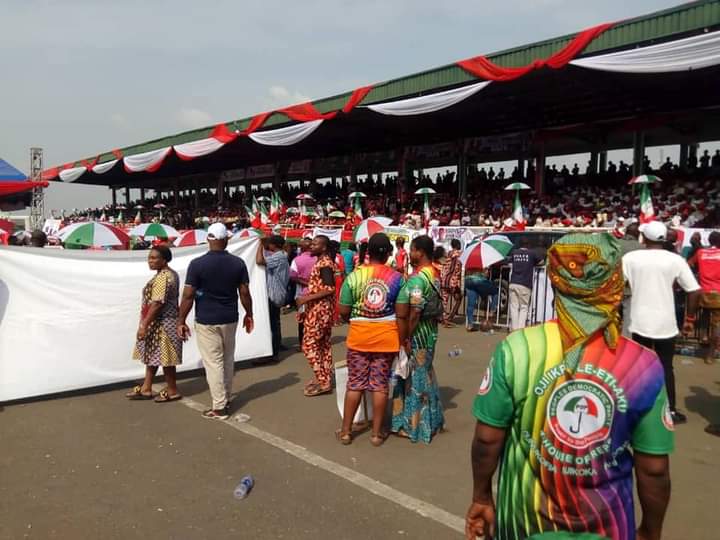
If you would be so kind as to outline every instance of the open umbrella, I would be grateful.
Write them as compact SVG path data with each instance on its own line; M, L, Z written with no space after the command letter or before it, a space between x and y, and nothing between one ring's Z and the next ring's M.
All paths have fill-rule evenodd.
M173 244L177 247L182 247L193 246L202 244L207 243L207 231L200 229L195 229L193 230L185 231L175 240Z
M367 196L365 193L361 192L353 192L348 195L349 200L350 199L361 198L366 198Z
M503 189L508 190L528 190L532 189L529 185L521 182L515 182L510 184Z
M286 211L287 214L295 214L300 212L300 209L299 209L295 207L289 207Z
M438 193L433 189L428 187L424 187L426 188L421 188L415 191L416 196L417 195L430 195Z
M166 205L162 203L158 203L153 206L153 208L162 210L163 209L167 208L167 206Z
M364 220L359 224L354 234L354 239L355 243L360 243L368 241L371 236L376 233L383 232L388 225L393 222L391 218L380 216L375 216Z
M262 202L271 202L272 200L270 197L266 196L260 196L256 198L257 201Z
M135 206L134 209L140 210L145 209L145 206L139 204Z
M346 217L344 212L336 210L329 213L329 217L334 218L344 218Z
M513 244L506 235L491 235L481 240L472 242L466 246L460 257L461 263L466 267L477 269L486 268L505 259L513 248Z
M631 178L629 182L630 185L639 184L646 184L661 183L662 179L654 175L642 175Z
M9 236L10 236L8 232L3 229L0 229L0 244L5 245L9 244L8 243Z
M295 198L300 201L305 200L313 200L314 198L313 196L309 194L301 193Z
M128 235L120 229L110 224L98 222L83 222L70 225L60 230L57 235L67 247L111 247L125 245L129 243L130 239Z
M180 233L172 227L164 224L156 223L145 223L137 226L130 230L129 234L132 236L147 238L160 238L165 239L176 238L180 236Z

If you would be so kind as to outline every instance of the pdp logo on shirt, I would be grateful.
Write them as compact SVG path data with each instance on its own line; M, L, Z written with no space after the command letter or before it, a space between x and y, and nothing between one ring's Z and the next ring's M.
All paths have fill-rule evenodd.
M386 283L381 280L370 280L365 288L364 295L364 306L368 311L375 312L382 311L385 307L388 295L388 287Z
M477 395L483 395L487 394L490 390L492 385L492 366L488 366L478 389Z
M670 409L669 402L666 402L665 406L663 410L662 419L664 426L670 431L674 431L674 422L672 416L671 410Z
M608 437L612 424L615 405L607 391L598 384L589 380L567 381L554 390L548 403L547 414L551 430L556 437L565 444L576 449L583 449Z

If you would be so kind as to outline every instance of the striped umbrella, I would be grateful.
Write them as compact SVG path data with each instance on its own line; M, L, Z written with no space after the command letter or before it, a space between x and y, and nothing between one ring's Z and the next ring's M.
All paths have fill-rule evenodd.
M344 219L346 217L344 212L336 210L329 213L329 217L334 218L340 218Z
M479 241L472 242L466 246L460 258L461 263L466 267L477 269L486 268L505 259L513 248L513 244L506 235L491 235Z
M129 236L122 230L114 226L107 223L95 222L84 222L70 225L60 230L57 235L67 247L105 247L126 246L130 240Z
M147 238L161 238L163 239L178 238L181 234L171 226L159 223L145 223L137 226L130 230L129 234L132 236Z
M353 192L348 195L348 199L362 198L366 198L367 196L365 193L361 192Z
M631 178L629 182L630 185L639 184L646 184L661 183L662 179L654 175L642 175Z
M196 229L194 230L189 230L184 232L175 240L173 244L177 247L185 247L198 245L207 243L207 231L200 229Z
M381 216L375 216L364 220L359 224L354 234L354 243L360 243L368 241L371 236L376 233L384 232L385 228L391 224L393 219Z
M528 190L532 189L528 184L520 182L515 182L510 184L503 189L508 190Z

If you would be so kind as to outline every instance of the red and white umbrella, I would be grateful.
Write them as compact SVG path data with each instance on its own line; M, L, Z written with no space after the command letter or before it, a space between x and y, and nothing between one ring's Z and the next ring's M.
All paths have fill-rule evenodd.
M177 238L181 235L176 229L168 225L157 223L145 223L137 226L130 230L130 236L143 237L147 239L154 238L170 239L171 238Z
M254 229L248 228L249 229L244 229L240 231L235 236L242 238L248 238L257 237L261 236L259 232L258 231Z
M301 193L296 198L296 199L301 201L304 200L313 200L314 198L313 196L309 194Z
M8 243L9 236L10 236L8 232L3 229L0 229L0 244L5 245L9 244Z
M200 229L196 229L194 230L189 230L182 233L174 242L174 246L179 247L185 247L198 245L207 243L207 231Z
M98 222L82 222L69 225L58 231L57 235L63 242L66 246L85 247L109 247L127 245L130 240L129 236L122 230L110 224Z
M360 243L368 241L373 234L384 232L385 228L392 223L392 219L381 216L375 216L364 220L360 223L355 231L354 238L355 243Z
M506 235L490 235L479 241L475 241L467 245L460 256L460 260L463 266L470 268L477 269L487 268L492 265L505 259L513 248L513 244Z

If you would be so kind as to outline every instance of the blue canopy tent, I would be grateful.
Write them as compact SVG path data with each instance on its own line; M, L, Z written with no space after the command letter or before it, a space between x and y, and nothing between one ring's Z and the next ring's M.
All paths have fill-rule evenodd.
M36 187L47 187L48 183L44 181L40 182L30 182L26 175L14 167L4 160L0 158L0 197L12 195L28 191Z
M12 182L25 181L27 180L27 176L6 161L0 158L0 182Z

